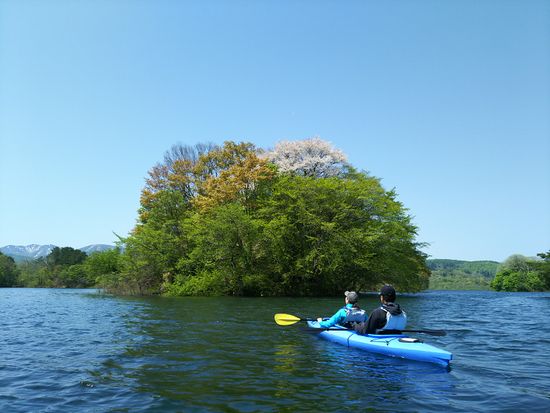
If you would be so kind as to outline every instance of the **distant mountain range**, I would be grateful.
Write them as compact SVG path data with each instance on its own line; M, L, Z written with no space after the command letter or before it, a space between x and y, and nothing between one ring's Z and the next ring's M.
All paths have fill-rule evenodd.
M37 259L49 255L56 246L51 244L45 245L30 244L32 245L22 246L8 245L0 248L0 250L3 254L11 257L17 262ZM115 248L114 246L105 244L92 244L78 249L89 255L94 252L99 252Z

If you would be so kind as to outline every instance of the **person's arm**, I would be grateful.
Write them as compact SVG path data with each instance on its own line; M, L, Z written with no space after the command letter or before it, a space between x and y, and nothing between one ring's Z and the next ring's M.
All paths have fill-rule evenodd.
M325 328L329 328L337 324L346 317L346 315L345 310L341 309L333 315L330 319L322 321L319 321L319 326Z
M383 328L386 323L386 312L378 308L371 313L367 322L366 334L375 334L377 330Z

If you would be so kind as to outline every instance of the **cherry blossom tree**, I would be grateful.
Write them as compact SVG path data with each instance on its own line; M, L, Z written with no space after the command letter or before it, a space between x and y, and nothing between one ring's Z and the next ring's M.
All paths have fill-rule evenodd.
M349 167L345 154L341 151L335 148L332 144L317 137L307 139L298 141L282 141L277 143L274 149L265 153L264 156L278 167L280 172L304 176L316 177L321 178L339 176L345 175Z

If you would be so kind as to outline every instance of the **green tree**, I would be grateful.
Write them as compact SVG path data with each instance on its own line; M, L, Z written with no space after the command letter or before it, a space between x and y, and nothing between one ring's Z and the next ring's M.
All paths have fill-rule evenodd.
M70 269L73 266L78 266L82 264L88 256L85 252L69 247L62 247L64 248L55 247L48 256L36 261L37 266L28 267L37 271L33 274L26 274L25 278L25 282L32 285L40 287L51 287L60 288L69 287L73 288L80 287L88 287L91 283L83 276L83 271L78 267Z
M186 222L191 247L188 254L178 262L178 275L173 286L168 286L171 294L198 295L242 295L246 293L257 294L263 291L267 294L266 285L258 285L257 279L261 277L262 271L260 237L260 223L255 220L248 214L243 206L237 203L231 203L215 207L206 213L196 214Z
M122 260L122 272L117 276L113 276L110 280L116 280L117 290L125 289L140 294L148 294L160 292L173 283L175 276L183 271L177 267L178 262L192 254L198 241L188 234L196 232L189 224L197 213L204 215L206 221L212 209L234 202L252 209L262 181L270 180L274 169L267 166L267 162L257 157L254 144L225 142L223 147L211 147L193 159L184 159L185 166L178 169L176 164L165 165L161 173L157 171L162 178L152 177L142 195L142 207L139 221L129 237L125 240L125 250ZM202 273L209 273L206 268ZM172 183L179 182L179 186Z
M6 255L0 252L0 287L12 287L16 286L19 274L17 267L13 258Z
M544 288L544 284L539 275L536 261L532 259L517 254L509 257L499 268L496 275L491 284L492 288L498 291L542 291Z
M83 265L87 274L91 277L96 278L107 275L117 273L120 271L120 257L121 253L119 247L99 252L95 252L88 256Z
M428 271L425 265L425 256L419 252L414 240L416 230L401 204L395 200L395 192L383 190L378 180L361 173L352 173L346 178L326 178L320 179L298 176L283 176L277 181L259 214L266 223L265 232L270 261L270 272L276 279L282 294L312 295L325 294L336 294L344 288L352 288L360 290L375 289L380 283L389 282L404 290L415 291L427 287Z
M35 260L22 262L17 265L20 271L20 273L18 285L24 287L28 287L35 288L52 286L50 281L51 277L47 269L45 258Z
M60 269L55 278L57 286L65 288L86 288L91 287L95 284L95 280L88 274L84 265L82 264L74 264Z
M545 253L540 253L536 255L542 260L535 263L537 269L539 273L539 277L544 286L544 290L546 291L550 290L550 250Z
M46 258L47 264L51 266L70 265L80 264L86 259L87 255L86 253L80 250L69 247L62 247L64 248L55 247Z
M150 223L137 226L129 237L124 240L125 251L119 260L120 272L102 277L104 286L114 291L131 294L146 295L157 294L161 292L161 287L164 281L169 282L173 279L177 262L185 253L180 240L181 238L163 227L157 228Z

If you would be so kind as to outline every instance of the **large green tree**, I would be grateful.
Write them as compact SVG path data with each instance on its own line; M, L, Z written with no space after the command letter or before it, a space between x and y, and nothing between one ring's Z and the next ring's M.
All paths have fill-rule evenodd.
M378 180L361 173L355 173L343 178L316 178L291 175L283 176L274 184L272 192L258 213L264 223L265 247L268 252L268 270L271 277L277 280L277 286L282 294L314 295L325 294L336 294L344 288L363 290L372 289L381 283L390 282L403 289L418 290L426 287L428 272L425 266L425 256L419 252L414 241L416 230L400 203L395 200L395 193L383 189Z

